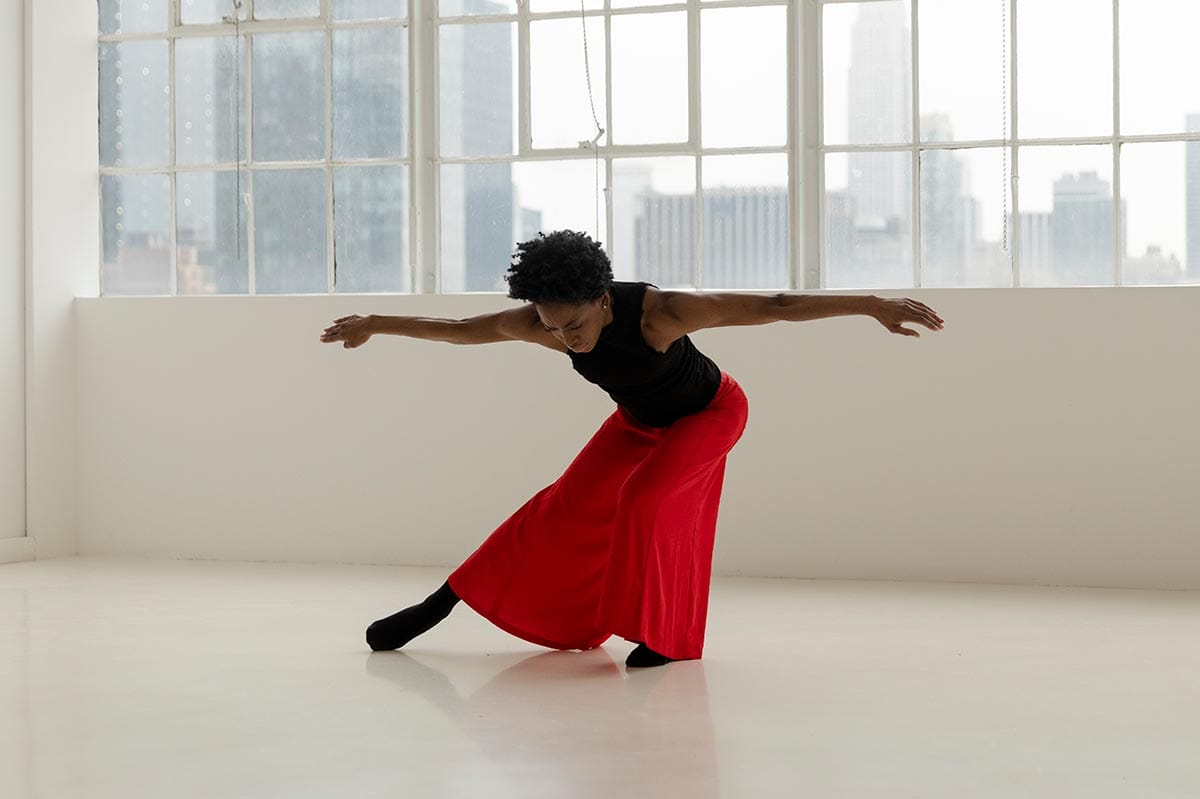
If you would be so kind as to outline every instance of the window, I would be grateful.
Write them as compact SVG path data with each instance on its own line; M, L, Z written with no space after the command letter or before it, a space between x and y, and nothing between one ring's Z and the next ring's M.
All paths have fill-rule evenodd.
M515 242L558 227L584 230L605 244L618 278L646 280L665 288L758 289L1132 285L1200 282L1200 87L1185 78L1200 70L1187 36L1200 27L1200 4L1180 0L849 0L581 0L519 0L410 0L355 0L99 0L100 150L103 294L157 294L500 291Z
M1183 0L1141 0L1117 5L1111 0L824 0L821 5L823 264L824 285L838 287L1130 285L1200 283L1200 91L1189 76L1200 68L1190 37L1200 24L1200 4Z
M407 6L404 0L255 0L114 0L101 0L99 48L102 246L102 294L300 293L406 291L411 289L409 226L410 153Z

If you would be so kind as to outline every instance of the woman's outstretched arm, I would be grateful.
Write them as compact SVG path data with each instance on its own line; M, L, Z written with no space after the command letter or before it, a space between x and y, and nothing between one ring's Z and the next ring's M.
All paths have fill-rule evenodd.
M328 343L342 341L344 349L359 347L376 334L389 334L462 345L491 343L516 340L539 344L562 352L564 348L541 324L531 304L508 310L461 319L376 315L361 316L355 315L340 318L324 330L320 341Z
M909 299L888 299L870 295L827 295L781 294L769 295L660 291L651 313L652 325L656 333L671 341L694 331L710 327L765 324L778 321L805 321L844 315L865 315L873 317L893 333L919 337L918 331L903 327L904 322L921 324L932 330L941 330L945 322L936 312L921 302Z

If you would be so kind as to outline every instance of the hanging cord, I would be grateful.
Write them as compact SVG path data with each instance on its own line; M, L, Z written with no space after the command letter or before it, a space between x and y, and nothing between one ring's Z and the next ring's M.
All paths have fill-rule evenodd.
M598 148L599 141L606 131L599 123L594 103L592 84L590 74L590 61L588 47L585 10L585 0L580 0L581 6L581 21L583 36L584 62L589 102L596 131L595 137L590 141L579 141L580 148L591 147L594 153L594 168L595 176L594 191L596 214L596 239L599 240L601 236L600 217L600 179L599 174L600 160Z
M1008 236L1008 201L1011 188L1008 163L1009 149L1008 110L1008 74L1009 70L1007 41L1008 35L1007 14L1008 0L1000 0L1001 6L1002 76L1002 106L1004 143L1002 150L1002 252L1009 253Z
M235 126L234 133L235 145L234 150L236 170L235 232L235 245L237 264L241 264L241 206L242 202L241 183L241 160L240 156L241 136L241 106L240 91L242 86L240 48L241 39L240 30L240 14L242 7L242 0L232 0L234 14L222 17L226 25L231 23L235 26L234 59L235 89L233 96Z

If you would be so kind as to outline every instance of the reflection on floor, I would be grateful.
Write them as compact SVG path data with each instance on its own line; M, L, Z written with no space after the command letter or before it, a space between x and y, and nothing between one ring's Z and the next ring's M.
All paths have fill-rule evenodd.
M445 580L445 569L240 563L107 558L72 558L0 566L0 798L57 799L155 797L692 797L1196 797L1200 788L1200 593L904 583L719 579L714 582L705 659L628 672L622 662L633 645L617 637L589 652L555 652L512 638L460 604L446 621L399 652L370 653L362 637L367 623L421 599Z

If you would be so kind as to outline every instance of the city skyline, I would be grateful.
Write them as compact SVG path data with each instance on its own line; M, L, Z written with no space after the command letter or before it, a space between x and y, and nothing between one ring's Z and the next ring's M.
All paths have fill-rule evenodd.
M703 240L691 260L701 259L705 287L773 287L788 284L786 185L692 186L687 193L653 192L650 177L640 187L622 186L623 158L613 161L613 229L603 238L619 272L677 282L679 253L694 250L696 202L701 201ZM851 153L829 164L845 164L844 179L827 170L825 230L826 284L833 288L912 285L912 165L904 153ZM515 176L515 168L532 175L532 162L510 161L484 165L443 165L441 249L443 290L504 291L502 276L515 243L540 231L549 207L545 199L521 200L532 183ZM1011 280L1011 266L998 241L999 192L976 189L980 168L997 185L1001 169L985 163L984 151L925 149L921 162L922 284L933 285L999 285ZM1040 176L1053 207L1029 211L1034 195L1023 191L1020 217L1006 216L1010 239L1021 238L1022 283L1069 284L1073 281L1111 283L1113 202L1111 176L1094 168L1074 168ZM472 38L442 61L442 148L466 155L513 151L512 26L503 24L460 26ZM340 227L336 234L337 290L404 290L358 264L393 264L397 279L407 282L407 181L403 166L389 173L360 167L336 167L334 200L340 215L348 213L354 196L365 198L355 210L356 240ZM232 172L178 172L177 238L180 293L246 292L246 253L238 258ZM850 105L876 108L874 115L847 115L848 128L855 137L886 138L911 127L908 28L895 2L853 26L848 81ZM122 219L105 218L104 258L107 269L117 263L130 280L140 268L156 294L170 286L169 184L164 176L104 176L104 207L124 206ZM1136 169L1124 173L1121 221L1125 282L1175 282L1200 278L1200 141L1179 145L1185 154L1183 247L1147 240L1131 254L1127 229ZM265 192L256 192L259 220L257 291L270 291L325 290L325 250L316 237L303 251L303 275L286 259L287 273L272 273L270 253L296 246L294 233L262 224L273 215L284 223L291 214L286 206L272 213ZM217 148L223 130L235 139L220 87L232 85L231 53L213 49L207 107L189 113L217 113L189 134L179 127L187 114L188 87L178 86L178 153L183 157L192 135ZM310 109L260 87L255 110L272 129L303 128ZM118 139L125 152L154 153L159 132L153 125L126 124L118 137L101 135L102 159L119 164L112 148ZM921 116L922 140L929 143L954 141L950 115L930 112ZM381 98L394 88L368 68L354 76L355 88ZM315 203L325 202L316 167L312 179L278 195L289 200L311 189ZM403 118L379 125L374 118L359 128L368 140L392 128L403 142ZM101 52L100 81L137 80L137 73L115 69ZM307 56L299 51L289 60L275 60L273 75L304 71ZM138 95L151 119L164 101L152 91ZM498 10L492 0L467 0L480 14ZM1187 115L1187 130L1200 131L1200 114ZM123 42L120 46L151 48L155 43ZM116 241L125 240L125 256L118 257ZM664 246L686 233L687 244ZM242 216L243 249L248 225Z

